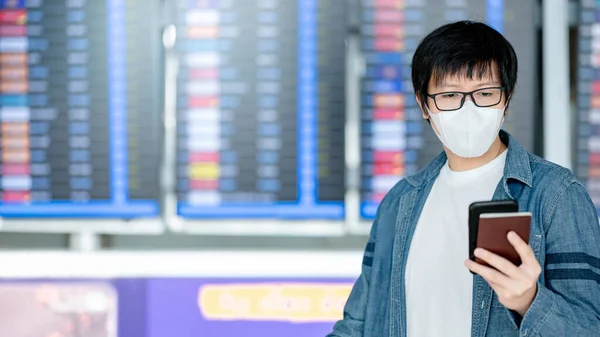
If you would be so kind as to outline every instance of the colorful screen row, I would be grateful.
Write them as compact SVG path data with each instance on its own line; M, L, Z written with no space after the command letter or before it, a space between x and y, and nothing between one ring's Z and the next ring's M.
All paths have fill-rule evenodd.
M201 1L178 0L161 5L140 0L32 0L28 1L0 1L0 217L79 217L130 218L159 216L163 194L160 168L163 157L164 57L161 32L166 22L174 24L178 33L175 48L178 60L176 91L177 150L175 175L178 216L194 219L234 218L311 219L341 220L345 218L347 84L357 75L345 72L348 61L347 38L358 27L365 66L360 80L361 214L364 219L373 218L381 198L404 176L415 173L442 149L417 108L411 82L411 58L423 35L444 23L467 18L483 20L505 34L518 51L521 65L520 88L510 108L517 112L504 125L531 151L534 143L535 33L533 6L514 0L467 1L335 0L223 0Z

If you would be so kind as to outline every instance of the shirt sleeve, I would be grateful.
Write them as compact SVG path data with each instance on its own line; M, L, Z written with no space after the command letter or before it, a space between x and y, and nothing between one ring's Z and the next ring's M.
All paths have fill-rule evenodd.
M362 269L361 274L354 285L344 308L343 318L334 325L333 332L326 337L364 337L364 325L371 277L371 273L376 245L376 236L378 221L378 216L373 224L369 238L365 248L362 263Z
M555 208L550 217L549 225L546 229L545 282L538 282L538 291L528 311L523 318L520 328L521 336L581 336L600 336L600 228L597 211L583 185L577 182L572 182L557 199Z

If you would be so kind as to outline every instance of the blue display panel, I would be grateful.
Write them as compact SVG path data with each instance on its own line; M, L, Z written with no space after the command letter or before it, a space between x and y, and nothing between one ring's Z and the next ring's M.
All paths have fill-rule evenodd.
M177 172L178 214L186 218L246 218L341 219L344 215L344 121L346 5L344 0L327 1L307 0L272 0L250 1L241 0L183 1L178 2L176 14L179 59L178 92L178 168Z
M530 151L534 150L534 124L536 96L535 81L535 3L515 0L410 0L362 0L361 20L362 48L366 62L366 71L362 80L361 109L362 113L361 136L361 216L366 219L374 219L380 201L394 185L406 176L414 174L425 166L443 150L441 144L429 126L423 119L414 94L411 77L411 63L415 50L423 37L441 25L460 20L471 20L482 21L504 34L514 47L519 58L519 87L511 101L509 115L503 127L510 132Z
M80 0L64 0L58 1L31 0L27 1L0 1L0 171L0 217L90 217L123 218L158 216L158 172L161 144L159 128L160 94L157 72L158 47L154 41L159 31L154 27L156 12L146 2L111 0L102 1Z

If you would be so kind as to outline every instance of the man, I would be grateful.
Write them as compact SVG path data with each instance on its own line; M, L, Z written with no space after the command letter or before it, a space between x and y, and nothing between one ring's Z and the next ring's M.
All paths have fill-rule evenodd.
M335 325L330 337L381 336L416 337L487 336L600 336L600 228L595 207L585 189L569 171L529 153L509 134L500 130L517 82L517 57L510 43L498 32L482 23L463 21L440 27L425 38L415 52L412 65L412 80L423 118L428 120L446 150L417 174L403 179L386 195L379 208L364 254L361 274L354 286L344 310L344 318ZM495 269L468 260L468 207L473 201L493 200L517 200L520 210L533 213L529 245L512 231L507 238L521 256L522 264L518 266L488 251L477 250L475 254Z

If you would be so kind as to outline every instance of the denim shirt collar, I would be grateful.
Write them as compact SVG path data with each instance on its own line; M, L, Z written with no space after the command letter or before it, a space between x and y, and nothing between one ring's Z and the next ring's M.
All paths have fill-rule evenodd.
M508 194L508 179L514 179L530 187L532 186L532 173L529 154L516 140L514 137L504 130L500 130L500 137L502 142L508 146L508 152L504 171L503 184ZM442 152L428 165L416 174L406 178L406 181L415 187L421 188L438 176L441 169L446 162L447 158L446 153Z

